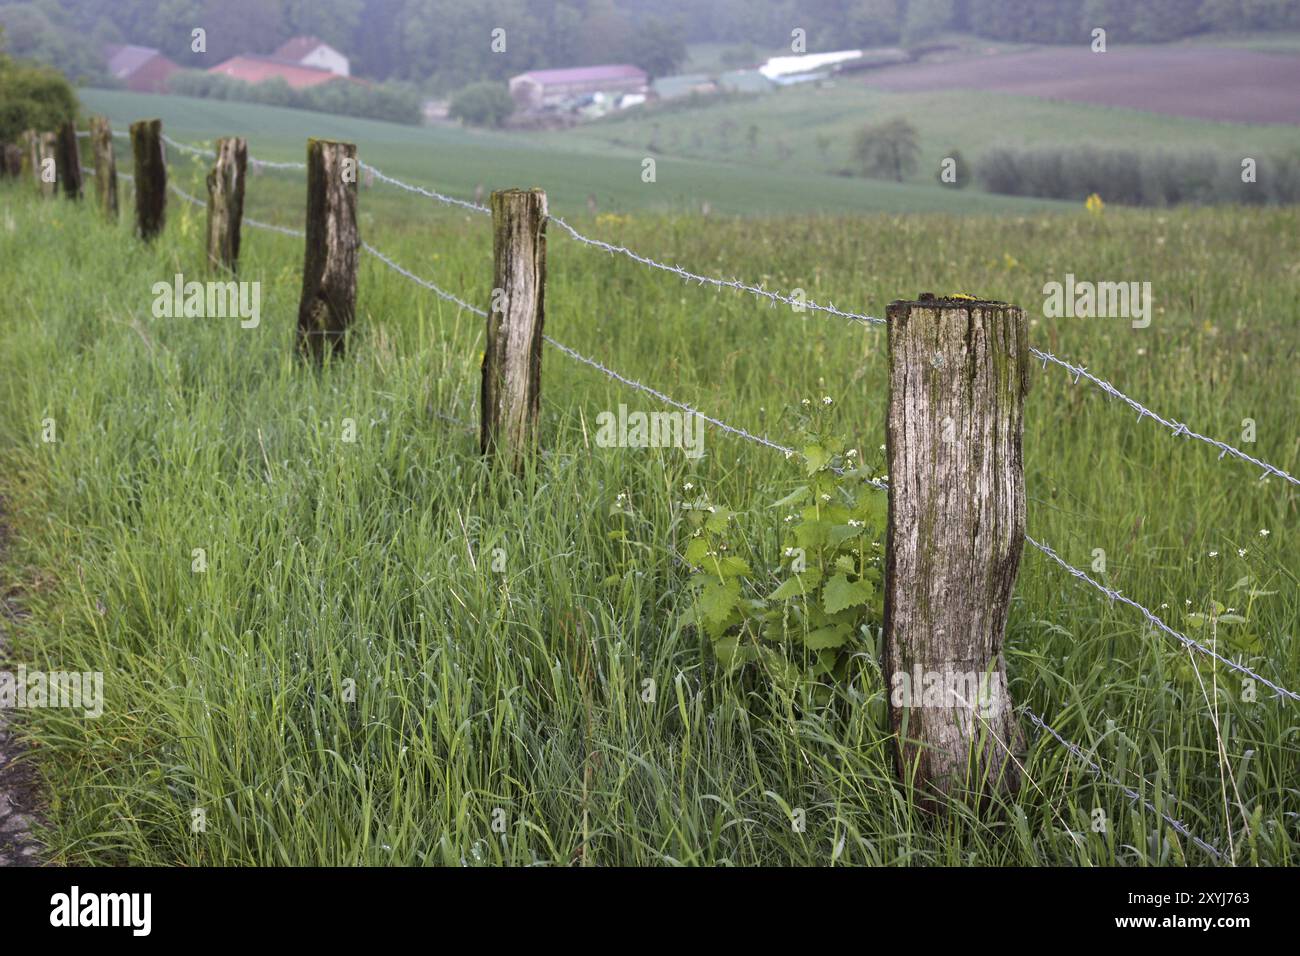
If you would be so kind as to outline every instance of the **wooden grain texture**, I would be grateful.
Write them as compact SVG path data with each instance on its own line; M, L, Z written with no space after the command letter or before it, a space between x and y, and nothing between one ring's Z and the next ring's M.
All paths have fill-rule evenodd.
M885 675L891 691L890 723L898 738L898 766L903 779L913 781L932 808L958 792L985 797L996 791L1014 794L1020 783L1016 763L1024 744L1007 689L1002 644L1025 534L1025 501L1022 454L1023 407L1028 385L1026 318L1021 310L1007 304L928 299L892 303L888 310L890 371L887 438L889 512L885 610ZM928 698L916 676L939 676L940 694ZM910 687L911 697L897 693L900 686Z
M544 191L512 189L494 192L491 197L494 232L494 272L493 293L486 323L486 342L482 365L480 437L481 451L496 457L517 473L538 445L542 343L545 309L546 237L547 200Z
M165 224L167 185L167 175L160 119L138 121L130 125L130 135L133 151L136 230L141 239L151 240L161 232Z
M225 137L217 140L215 161L207 177L208 198L207 215L207 252L209 264L216 269L236 271L239 257L247 154L247 140L237 137Z
M117 177L115 155L111 126L105 116L93 116L90 120L90 137L95 173L96 201L103 215L109 220L116 221L119 215Z
M83 186L80 149L75 126L70 120L62 124L57 132L56 155L57 177L66 198L77 200L82 198Z
M307 210L303 281L298 317L298 346L300 353L320 363L327 354L339 355L344 351L346 333L355 316L356 280L360 240L357 223L356 148L354 144L311 139L307 147Z

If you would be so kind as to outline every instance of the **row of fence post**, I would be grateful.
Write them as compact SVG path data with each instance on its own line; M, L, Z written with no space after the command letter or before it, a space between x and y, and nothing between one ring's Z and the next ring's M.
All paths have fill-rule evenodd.
M889 382L886 453L889 503L885 574L884 675L904 675L909 694L899 696L897 682L886 688L900 774L931 803L955 790L1010 793L1019 788L1022 741L1007 687L1002 643L1026 528L1021 441L1028 358L1025 314L1004 303L920 296L917 300L893 302L888 308ZM547 196L542 190L505 189L491 193L494 265L481 374L480 449L520 472L538 446L546 272ZM307 143L307 197L303 276L297 328L298 350L317 362L341 352L355 317L358 257L363 249L357 226L357 149L350 143L313 139ZM248 151L244 138L218 138L208 185L207 258L212 268L238 270ZM165 224L167 174L160 120L132 123L136 230L145 240L158 236ZM30 133L23 140L34 171L53 155L67 196L80 196L80 165L74 130L69 123L59 135ZM116 164L108 121L95 117L90 132L99 205L110 218L117 214ZM958 679L979 698L956 707L947 693ZM922 699L936 681L943 700L937 707ZM41 181L42 192L53 195L53 185Z

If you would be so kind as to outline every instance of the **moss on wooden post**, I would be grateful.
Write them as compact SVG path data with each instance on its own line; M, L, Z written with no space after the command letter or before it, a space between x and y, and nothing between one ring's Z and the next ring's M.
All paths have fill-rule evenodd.
M66 198L77 200L82 199L82 174L80 149L75 127L71 121L66 121L60 127L57 134L56 151L56 159L57 175Z
M357 225L357 165L355 144L311 139L307 147L307 210L303 283L298 316L298 346L300 353L321 362L326 353L338 354L343 351L346 333L355 316L356 278L360 240Z
M542 338L544 324L546 196L542 190L511 190L495 191L490 198L494 228L494 279L492 297L486 322L487 336L482 364L480 442L483 454L494 454L517 472L538 445Z
M108 119L102 116L93 116L90 120L90 136L95 172L96 202L104 216L114 222L118 216L118 196L115 154L111 128Z
M207 219L207 252L209 264L215 267L236 271L239 254L247 152L246 140L238 137L219 138L216 143L216 158L207 178L208 196Z
M150 240L161 232L165 224L167 177L165 158L161 133L161 119L141 120L131 124L130 131L134 162L134 184L136 215L136 229L142 239Z
M884 673L889 686L891 727L897 735L900 774L918 788L922 804L931 807L959 793L983 799L995 793L1015 793L1021 779L1016 763L1024 743L1007 687L1002 645L1025 532L1025 500L1021 443L1028 376L1026 321L1022 309L1004 303L923 297L917 302L893 302L888 309L890 377L887 434L889 514L885 609Z

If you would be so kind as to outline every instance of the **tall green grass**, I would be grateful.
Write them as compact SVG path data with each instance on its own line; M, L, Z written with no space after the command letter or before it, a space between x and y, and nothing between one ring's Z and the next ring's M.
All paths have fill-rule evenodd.
M651 402L547 349L543 374L544 454L521 480L507 480L480 461L474 429L483 325L365 257L350 355L314 372L291 355L302 254L297 240L246 229L240 275L263 284L261 327L244 331L234 319L154 319L153 282L202 276L201 213L172 202L165 236L151 247L98 220L90 203L39 202L11 186L0 192L0 486L13 536L1 573L28 614L15 624L17 655L34 667L105 672L105 716L53 710L18 712L50 794L48 843L57 862L166 864L1201 865L1214 861L1029 725L1023 791L999 807L926 817L894 777L875 647L863 642L863 672L825 707L716 670L701 638L678 622L690 599L675 558L685 481L745 514L737 532L755 568L776 569L780 515L767 506L789 490L798 470L779 455L710 430L705 458L693 464L676 451L596 448L593 416L622 402L649 412ZM1145 331L1118 319L1035 321L1030 340L1091 368L1156 409L1238 445L1244 417L1258 423L1252 452L1293 473L1300 464L1295 363L1300 211L1223 209L1150 213L1107 210L1102 216L732 219L651 216L577 225L657 257L881 315L886 302L923 291L972 293L1040 309L1043 282L1063 277L1151 280L1158 313ZM1032 381L1025 439L1030 532L1084 568L1105 548L1107 581L1185 629L1185 614L1217 598L1250 622L1194 635L1291 689L1300 688L1295 490L1160 429L1050 367ZM1030 551L1024 556L1007 638L1010 690L1128 786L1241 864L1296 863L1297 707L1261 694L1245 702L1239 677L1201 662ZM782 407L830 394L834 421L865 452L882 445L887 359L880 331L693 285L581 247L552 231L546 332L619 370L777 441L793 441ZM361 194L364 237L411 269L481 304L490 292L490 225L402 198L403 216L386 217L376 189ZM298 226L302 183L270 176L250 180L249 214ZM59 442L41 442L42 420L53 418ZM206 549L207 572L192 572L193 548ZM359 438L340 440L349 417Z

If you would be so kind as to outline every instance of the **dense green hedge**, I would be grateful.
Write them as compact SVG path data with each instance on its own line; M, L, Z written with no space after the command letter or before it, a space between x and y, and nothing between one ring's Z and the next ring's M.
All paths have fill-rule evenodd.
M63 122L76 117L78 103L74 91L62 74L52 68L11 58L0 54L0 142L15 142L22 131L27 129L54 130Z
M1300 202L1300 152L1255 157L1254 182L1243 182L1243 156L1228 156L1211 153L1140 153L1129 150L1083 148L1028 150L993 149L977 162L977 176L988 191L1010 195L1080 200L1096 192L1106 202L1138 206L1164 206L1182 203L1205 204L1222 203L1283 204Z
M412 90L392 84L367 85L344 79L335 80L312 88L294 90L284 79L276 78L255 84L205 71L180 71L168 80L168 91L180 95L257 103L417 125L422 119L420 96Z

